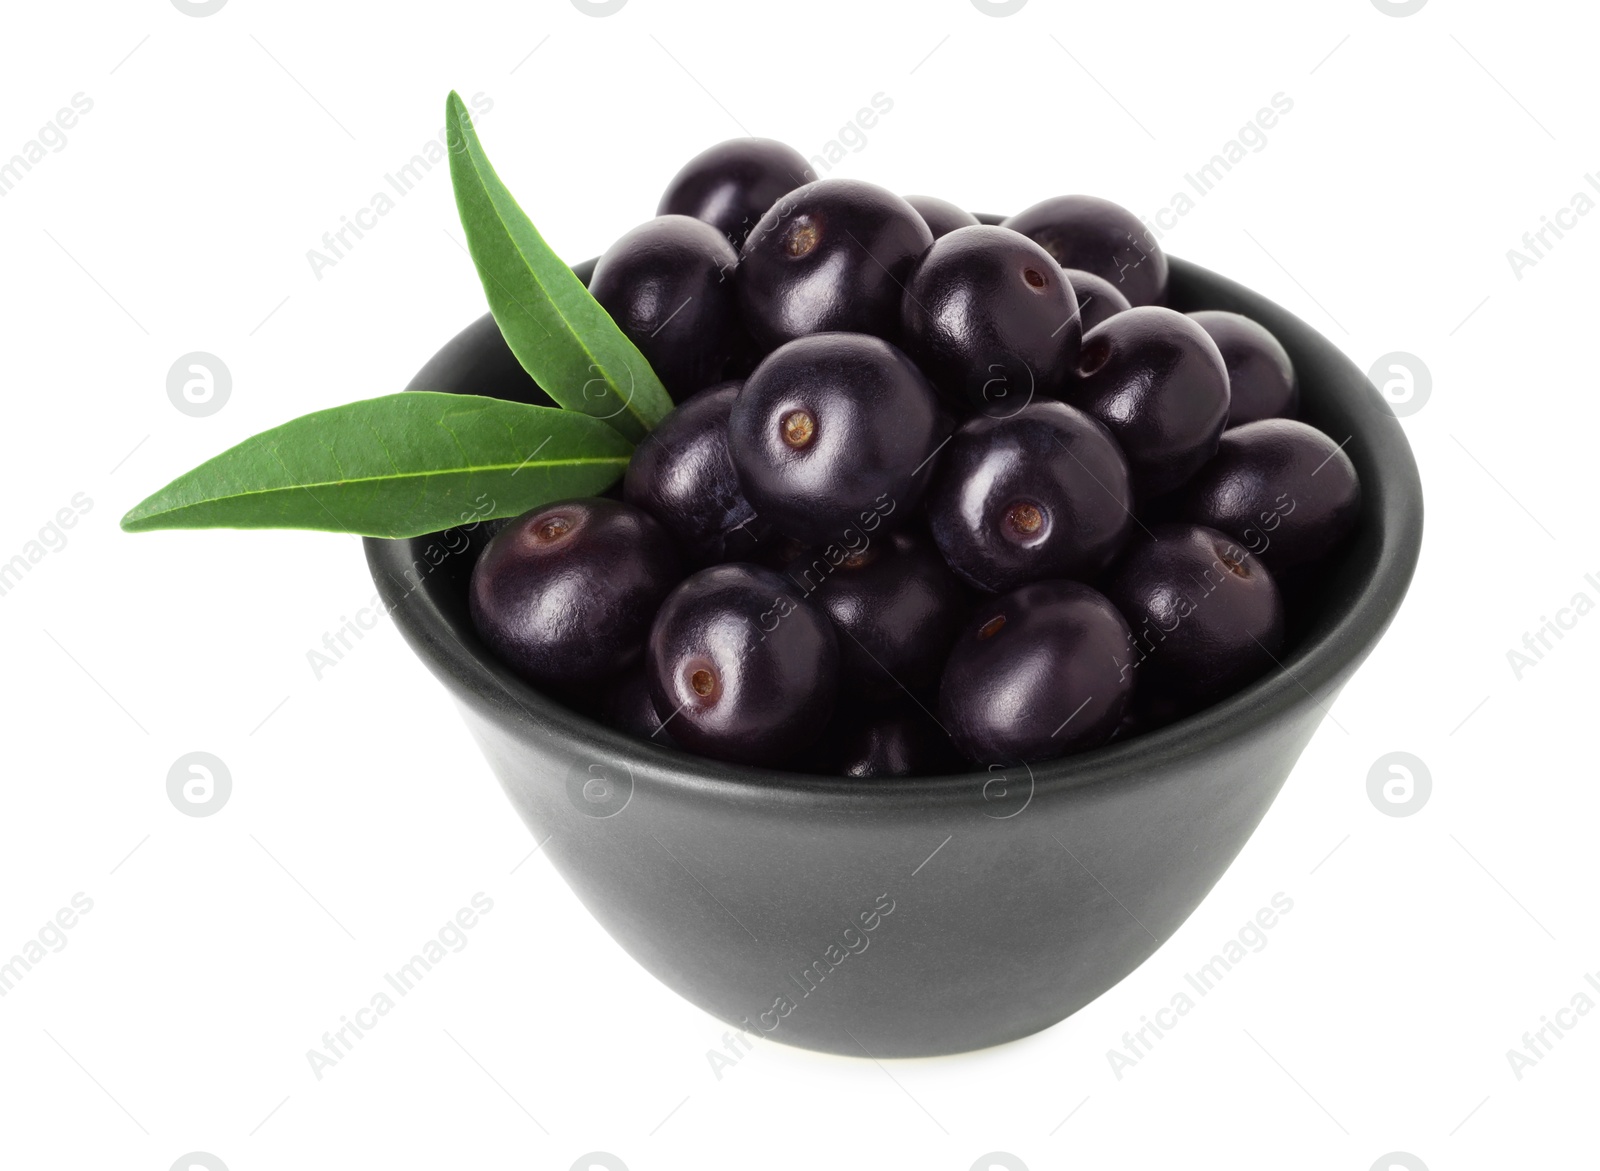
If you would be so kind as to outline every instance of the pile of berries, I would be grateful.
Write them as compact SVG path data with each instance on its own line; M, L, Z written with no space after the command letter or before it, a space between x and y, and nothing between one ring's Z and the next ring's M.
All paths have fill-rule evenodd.
M1288 353L1261 324L1228 312L1179 313L1164 307L1168 262L1135 215L1087 195L1050 198L992 227L940 199L903 197L854 179L807 180L805 159L778 142L742 138L699 154L670 183L656 217L625 235L598 260L590 290L648 359L678 405L637 449L618 495L545 504L505 524L479 555L471 584L471 614L482 639L504 663L542 690L655 743L728 761L858 777L935 774L1060 757L1161 726L1227 696L1274 667L1285 641L1285 602L1356 527L1360 494L1355 468L1336 442L1296 418L1299 388Z

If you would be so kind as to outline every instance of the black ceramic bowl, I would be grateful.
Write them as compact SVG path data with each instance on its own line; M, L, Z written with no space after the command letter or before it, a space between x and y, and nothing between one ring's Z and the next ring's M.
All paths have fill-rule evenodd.
M375 583L408 642L451 693L514 805L587 909L652 974L705 1011L772 1040L840 1054L881 1057L950 1054L1020 1038L1064 1019L1131 973L1185 921L1246 843L1332 702L1391 621L1413 575L1423 527L1418 470L1396 418L1360 370L1308 326L1247 288L1174 259L1168 300L1174 308L1236 310L1266 325L1288 348L1301 378L1304 418L1346 444L1364 487L1359 532L1301 605L1307 615L1276 671L1223 702L1156 732L1071 758L1001 772L864 782L735 766L671 751L619 733L535 691L494 660L472 631L465 591L477 545L454 534L365 544ZM520 369L487 315L454 338L418 374L412 387L547 401ZM584 976L554 963L544 978L581 987Z

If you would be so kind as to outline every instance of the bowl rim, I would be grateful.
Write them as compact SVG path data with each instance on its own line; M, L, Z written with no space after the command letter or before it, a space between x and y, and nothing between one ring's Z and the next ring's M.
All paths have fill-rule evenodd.
M1275 670L1225 699L1165 727L1089 751L1047 761L953 774L862 780L735 764L657 745L608 726L537 691L477 646L462 639L431 593L439 584L429 576L410 589L402 585L415 563L408 540L363 538L369 566L385 607L415 651L461 700L481 710L494 709L537 727L546 737L568 741L585 758L624 767L636 785L643 776L652 789L739 802L794 803L860 810L981 800L996 775L1025 767L1032 798L1161 773L1178 762L1265 728L1307 698L1325 711L1343 675L1356 668L1388 626L1406 593L1420 555L1424 503L1416 462L1395 413L1366 376L1325 336L1260 294L1196 264L1168 256L1172 276L1186 283L1198 283L1227 301L1268 307L1272 316L1328 352L1325 357L1359 376L1371 421L1360 434L1371 465L1381 470L1376 484L1363 479L1363 492L1377 497L1366 522L1376 527L1379 544L1359 596L1329 627L1302 640Z

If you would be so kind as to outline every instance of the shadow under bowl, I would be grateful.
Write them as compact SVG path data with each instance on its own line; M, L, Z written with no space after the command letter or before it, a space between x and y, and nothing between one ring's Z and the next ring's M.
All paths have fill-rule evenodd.
M1392 621L1419 557L1423 507L1418 471L1398 421L1364 374L1319 333L1261 296L1192 264L1172 259L1169 298L1173 309L1232 309L1265 324L1289 350L1302 381L1302 418L1345 443L1364 485L1360 527L1340 556L1300 600L1304 615L1278 669L1225 701L1160 730L1060 761L964 775L864 781L769 771L690 756L616 732L536 691L498 663L478 640L467 613L466 586L480 541L455 531L403 541L366 540L367 558L380 594L410 646L451 693L514 806L583 904L630 955L670 988L716 1017L774 1041L851 1056L900 1057L959 1053L1019 1038L1058 1023L1133 972L1194 910L1247 842L1336 696ZM550 402L522 371L487 315L449 342L418 374L411 387ZM544 979L585 985L553 952Z

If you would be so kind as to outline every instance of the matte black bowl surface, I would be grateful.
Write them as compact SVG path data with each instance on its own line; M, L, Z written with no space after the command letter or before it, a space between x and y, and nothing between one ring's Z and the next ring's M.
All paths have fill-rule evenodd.
M464 591L477 545L454 532L406 541L367 540L366 552L376 584L408 642L451 693L513 804L580 899L605 928L648 971L706 1012L777 1041L842 1054L879 1057L950 1054L1020 1038L1064 1019L1132 972L1190 916L1255 830L1329 706L1390 623L1409 584L1421 545L1422 497L1416 466L1398 421L1359 368L1307 325L1250 290L1181 260L1173 260L1169 300L1174 308L1236 310L1265 324L1287 347L1302 378L1303 418L1345 443L1364 486L1359 532L1307 596L1311 603L1276 671L1218 705L1154 733L1056 762L987 773L865 782L729 765L661 748L612 730L533 690L495 661L473 634ZM487 315L449 342L419 373L412 387L547 401L522 372ZM584 975L555 962L542 967L542 981L582 989Z

